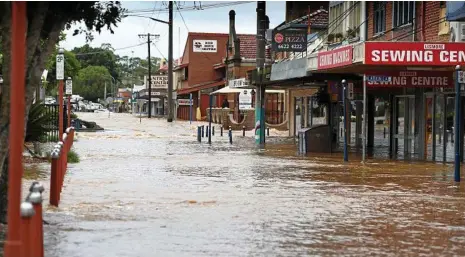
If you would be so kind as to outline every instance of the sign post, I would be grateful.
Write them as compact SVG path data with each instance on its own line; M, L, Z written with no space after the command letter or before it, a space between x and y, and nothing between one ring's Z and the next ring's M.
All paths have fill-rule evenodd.
M192 108L193 110L192 97L192 93L190 93L189 98L189 106L190 104L189 109L189 116L190 124L192 124L192 110L193 112Z
M367 102L366 95L366 81L367 79L365 74L363 77L363 118L362 133L363 139L362 137L363 142L362 151L362 161L365 162L366 154L367 132L367 124L366 105L366 100Z
M348 160L348 155L347 134L347 123L348 125L347 119L347 115L346 96L347 84L346 80L342 80L343 92L343 97L342 95L343 103L344 121L344 162L347 162Z
M455 98L455 130L454 134L455 138L454 145L455 156L454 165L454 178L455 182L460 182L460 150L461 140L460 135L461 133L459 132L461 127L461 103L460 105L461 96L460 83L464 80L459 79L461 74L459 73L463 73L460 69L460 65L456 66L457 79L456 77L455 89L456 93Z
M63 125L64 116L63 109L64 85L64 61L65 63L64 56L64 49L60 48L56 57L56 79L59 80L58 90L59 92L58 98L59 110L58 117L59 115L59 140L62 141L63 133L63 129L64 123Z
M68 122L67 127L70 127L71 121L71 104L72 86L72 81L71 77L68 77L67 81L66 79L66 88L65 93L67 96L67 112Z

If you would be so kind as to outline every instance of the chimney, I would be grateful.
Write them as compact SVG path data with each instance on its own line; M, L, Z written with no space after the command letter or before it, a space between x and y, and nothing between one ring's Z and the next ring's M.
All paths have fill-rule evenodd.
M230 24L229 33L229 42L233 44L228 47L233 51L233 59L240 59L240 42L238 37L237 36L235 28L235 16L236 14L234 10L231 10L229 13L229 20Z

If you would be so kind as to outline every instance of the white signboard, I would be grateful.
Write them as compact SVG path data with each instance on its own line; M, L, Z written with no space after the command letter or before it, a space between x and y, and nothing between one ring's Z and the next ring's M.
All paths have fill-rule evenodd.
M188 106L192 105L193 101L189 99L177 99L178 103L178 105L183 106L190 105Z
M459 71L458 74L458 78L457 78L459 83L465 83L465 71Z
M247 78L242 78L238 79L230 80L228 84L229 88L239 88L248 87L249 85L247 80L245 79Z
M68 95L72 95L72 80L69 79L67 80L66 81L65 94Z
M64 80L64 55L60 54L59 53L56 57L56 79L59 80Z
M241 110L248 109L252 109L252 97L251 90L249 89L244 89L239 95L239 109Z
M166 75L159 75L155 76L151 76L151 88L154 89L167 89L168 87L168 76Z
M352 83L348 83L348 98L349 100L353 100L354 96L354 84Z
M217 51L217 40L193 40L193 52L199 52L216 53Z

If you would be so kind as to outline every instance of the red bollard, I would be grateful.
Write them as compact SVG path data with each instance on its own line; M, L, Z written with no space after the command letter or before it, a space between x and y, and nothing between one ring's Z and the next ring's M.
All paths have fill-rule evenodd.
M30 202L22 202L21 205L20 209L21 219L20 227L21 239L22 244L21 247L21 257L30 257L32 252L30 251L32 250L31 245L33 239L32 228L32 218L35 214L34 208Z
M50 205L52 205L58 208L59 200L59 161L60 153L59 148L55 148L52 152L51 156L52 160L51 161L51 169L50 190L50 200L49 198Z
M42 196L38 189L36 185L32 190L36 190L29 194L28 199L27 199L33 206L35 214L31 220L31 238L32 240L30 245L31 247L30 251L31 253L30 257L44 257L43 246L43 224L42 201Z

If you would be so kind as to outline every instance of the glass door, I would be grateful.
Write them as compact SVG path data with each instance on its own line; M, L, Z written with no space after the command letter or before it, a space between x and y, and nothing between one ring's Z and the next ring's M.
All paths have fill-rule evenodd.
M394 99L394 120L393 118L394 126L393 141L392 143L394 147L394 156L400 159L410 159L414 153L414 149L415 113L415 100L414 96L407 95L409 96L396 96Z

